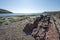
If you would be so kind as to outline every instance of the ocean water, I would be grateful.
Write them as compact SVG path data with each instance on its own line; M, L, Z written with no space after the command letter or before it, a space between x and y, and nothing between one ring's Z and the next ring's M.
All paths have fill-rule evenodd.
M0 17L12 16L18 16L25 15L27 14L19 13L6 13L8 14L4 13L3 14L1 13L0 12Z
M11 16L17 16L28 15L39 15L43 13L0 13L0 17L4 17Z

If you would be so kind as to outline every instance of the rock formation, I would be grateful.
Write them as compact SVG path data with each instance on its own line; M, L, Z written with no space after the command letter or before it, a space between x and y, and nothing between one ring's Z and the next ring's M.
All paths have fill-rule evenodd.
M28 26L23 29L28 30L29 32L31 31L31 35L35 38L35 40L59 40L59 33L57 29L55 22L56 20L54 19L54 16L48 16L48 15L45 15L45 16L44 15L40 15L40 17L37 17L33 24L28 24ZM29 30L30 30L30 31ZM26 32L27 32L27 31Z

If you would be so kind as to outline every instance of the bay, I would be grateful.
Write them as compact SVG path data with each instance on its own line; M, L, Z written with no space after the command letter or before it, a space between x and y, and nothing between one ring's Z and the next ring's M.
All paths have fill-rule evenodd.
M25 15L27 14L19 13L0 13L0 17L12 16L18 16Z

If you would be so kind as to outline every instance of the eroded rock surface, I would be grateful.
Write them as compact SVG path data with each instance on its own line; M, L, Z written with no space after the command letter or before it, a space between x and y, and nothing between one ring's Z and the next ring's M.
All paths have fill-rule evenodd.
M28 30L29 32L31 32L31 35L35 38L35 40L59 40L59 31L57 30L57 27L55 22L57 21L54 19L54 16L48 16L48 15L46 15L44 16L44 15L41 15L40 17L36 18L36 19L33 24L28 24L29 26L25 27L26 30ZM29 30L30 30L30 31ZM27 31L26 31L27 32Z

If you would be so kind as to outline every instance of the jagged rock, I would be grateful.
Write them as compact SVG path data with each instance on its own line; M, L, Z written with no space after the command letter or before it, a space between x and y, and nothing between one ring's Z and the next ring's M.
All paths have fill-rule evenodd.
M29 26L27 26L28 31L29 30L31 30L31 34L35 39L36 40L59 40L59 38L56 27L55 22L56 21L53 16L44 15L46 16L42 15L40 17L36 18L36 19L33 24L32 24ZM26 29L26 28L25 27L25 29Z
M33 29L32 34L33 37L38 40L43 40L45 35L46 30L47 32L48 26L48 21L46 20L48 20L47 16L42 16L41 20L38 22L37 28ZM39 37L39 39L36 38Z

